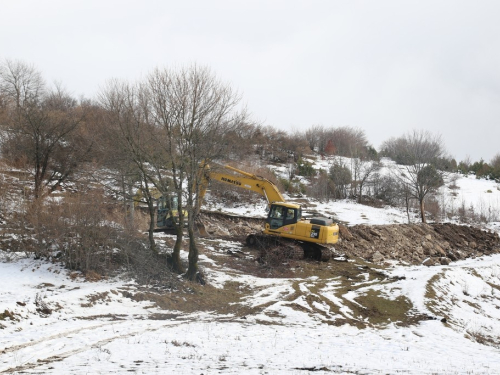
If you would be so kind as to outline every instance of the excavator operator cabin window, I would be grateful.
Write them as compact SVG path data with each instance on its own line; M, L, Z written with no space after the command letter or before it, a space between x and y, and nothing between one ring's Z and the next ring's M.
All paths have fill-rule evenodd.
M284 225L286 225L293 224L297 222L297 219L298 209L290 208L285 209L287 210L286 216L284 221Z
M284 214L286 214L286 207L281 206L277 205L272 205L271 209L269 213L268 219L265 221L269 223L271 229L276 229L282 227L284 223Z
M271 211L270 213L270 217L273 218L282 218L283 216L283 207L281 206L273 206Z
M178 197L176 196L172 196L171 199L171 209L173 210L177 210L178 206Z
M158 209L166 209L167 207L166 200L165 196L161 196L158 201Z

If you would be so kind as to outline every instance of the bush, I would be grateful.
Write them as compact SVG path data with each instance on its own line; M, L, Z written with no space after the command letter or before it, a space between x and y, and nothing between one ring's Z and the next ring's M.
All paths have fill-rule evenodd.
M476 176L476 178L486 177L490 177L490 175L493 171L491 167L482 159L481 158L479 162L474 162L470 167L470 172L473 172Z
M439 217L440 212L441 208L438 201L433 197L428 197L430 198L426 199L425 206L425 210L430 216L432 220L436 221Z
M375 180L374 185L374 197L383 201L390 205L394 205L401 204L400 193L401 188L397 180L390 176L381 176Z
M280 178L279 180L281 185L283 186L285 192L289 193L293 193L294 191L294 187L292 182L285 178Z
M134 230L125 230L123 225L119 224L117 218L124 215L113 214L113 207L106 202L104 196L98 192L86 192L66 197L58 200L50 200L43 203L30 205L23 213L18 214L16 232L18 240L13 245L12 250L24 251L37 257L56 259L61 260L68 269L85 272L94 271L102 274L106 274L128 262L132 243L138 242Z
M299 159L297 163L297 174L301 176L307 177L311 177L315 176L316 172L314 168L313 167L312 163L302 159Z
M343 199L347 198L348 194L348 187L352 181L352 175L350 169L348 168L339 161L335 161L332 165L329 170L329 179L333 182L334 186L333 194L336 199Z

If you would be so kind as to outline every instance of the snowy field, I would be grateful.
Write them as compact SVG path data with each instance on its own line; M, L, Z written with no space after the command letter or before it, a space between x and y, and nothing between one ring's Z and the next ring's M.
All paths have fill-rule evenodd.
M68 272L54 265L16 255L0 252L0 312L4 318L0 322L0 373L47 374L108 374L113 373L170 374L309 374L499 374L500 368L500 256L464 261L447 266L432 267L416 266L410 267L394 266L385 270L392 281L380 283L368 279L353 284L352 290L342 290L339 277L333 275L330 279L260 278L228 270L213 259L209 249L200 259L209 283L223 291L227 284L237 282L246 290L245 297L233 305L235 313L219 314L207 310L188 314L173 310L162 310L149 301L138 302L128 298L139 286L128 280L112 280L89 282L80 277L69 277ZM433 318L405 326L391 323L358 327L352 324L335 324L341 316L356 321L357 317L350 307L359 295L379 292L391 301L403 296L413 303L415 311ZM380 224L395 222L395 213L388 209L361 208L344 202L335 206L340 216L343 209L351 222L363 213L366 221ZM260 307L257 313L241 316L235 312L244 307ZM213 248L213 253L223 254L224 247L238 248L242 245L225 241L221 249ZM431 303L429 290L433 291L432 301L439 301L439 307Z
M2 321L0 340L0 373L64 374L154 373L211 374L305 374L311 371L321 374L335 373L378 374L497 374L500 367L500 349L480 344L469 338L470 334L500 336L500 308L499 297L500 257L496 256L442 267L393 268L392 274L406 278L384 286L366 284L365 289L373 288L396 297L402 294L408 297L421 312L428 312L425 296L430 280L441 274L434 286L443 299L443 306L448 306L449 323L443 324L439 317L406 328L390 324L384 327L359 329L349 325L335 326L326 322L335 320L335 316L328 313L328 305L323 306L325 315L313 314L304 302L304 295L311 293L315 279L300 281L303 294L294 302L305 305L302 312L280 302L280 298L290 293L291 280L256 280L249 277L245 283L256 290L252 297L242 302L251 305L268 304L261 314L242 318L205 312L184 315L174 311L162 311L147 302L133 302L122 294L137 287L120 280L90 282L69 279L64 270L29 259L21 259L0 263L0 280L3 286L0 296L0 311L9 310L16 319ZM333 277L329 286L314 293L322 293L334 303L343 303L332 294L336 281ZM54 311L48 315L38 312L40 300ZM220 275L215 271L210 277L217 279ZM105 297L92 302L97 294ZM224 274L223 281L231 280ZM356 298L352 295L343 298Z
M228 241L212 241L199 260L210 286L223 294L235 285L241 290L242 298L227 305L224 313L202 308L187 313L174 309L162 309L149 300L139 301L129 297L142 289L133 280L111 279L91 282L56 265L0 250L0 373L39 374L307 374L500 374L500 255L474 259L434 267L393 265L383 269L384 277L376 280L360 266L359 278L351 280L333 272L328 276L269 278L253 276L226 266L227 251L243 251L242 244ZM453 188L445 186L441 198L452 210L462 206L499 213L500 192L497 182L456 175ZM380 225L407 222L406 213L397 209L368 207L347 201L309 203L305 210L336 218L343 223ZM398 303L407 300L412 306L411 313L421 317L410 324L400 324L396 321L372 322L358 314L362 297L373 295ZM248 207L227 208L213 205L210 210L264 218L267 206L263 203ZM488 227L498 232L500 223L493 221ZM320 161L316 167L328 168L327 161ZM180 299L189 300L189 295L180 295Z

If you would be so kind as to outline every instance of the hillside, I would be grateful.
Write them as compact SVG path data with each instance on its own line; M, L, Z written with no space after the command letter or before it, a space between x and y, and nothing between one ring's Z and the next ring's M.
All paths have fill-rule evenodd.
M336 248L336 258L326 263L309 260L291 260L280 266L266 267L256 262L257 252L244 246L242 240L249 231L259 229L266 203L257 200L250 205L239 202L230 205L208 197L202 218L210 236L198 239L203 252L200 262L206 285L188 283L175 276L160 282L150 275L132 280L127 273L103 279L96 275L67 271L58 264L26 257L24 253L0 250L0 373L95 373L270 374L377 374L495 374L500 366L500 256L498 250L497 222L486 223L487 233L466 225L460 233L450 234L445 224L419 225L414 222L410 228L420 228L419 236L403 234L399 241L395 233L409 227L404 209L362 205L351 201L321 202L301 197L287 197L303 204L308 215L319 214L333 216L344 226L344 237ZM454 197L468 206L484 204L485 197L497 197L498 189L494 182L458 176ZM173 245L174 237L167 233L156 233L157 240L167 250ZM382 250L394 246L398 242L401 257ZM446 261L423 265L428 256ZM442 249L445 254L430 254L431 245ZM419 246L423 254L412 253Z

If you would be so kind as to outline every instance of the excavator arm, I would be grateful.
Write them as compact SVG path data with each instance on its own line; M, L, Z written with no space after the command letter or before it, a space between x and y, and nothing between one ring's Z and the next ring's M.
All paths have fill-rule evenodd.
M202 172L200 195L199 194L200 203L204 196L208 187L209 182L213 180L255 192L265 197L269 205L276 202L286 202L276 185L266 178L249 173L227 165L223 168L237 173L233 174L210 170L210 166L206 165L202 169L201 174Z

